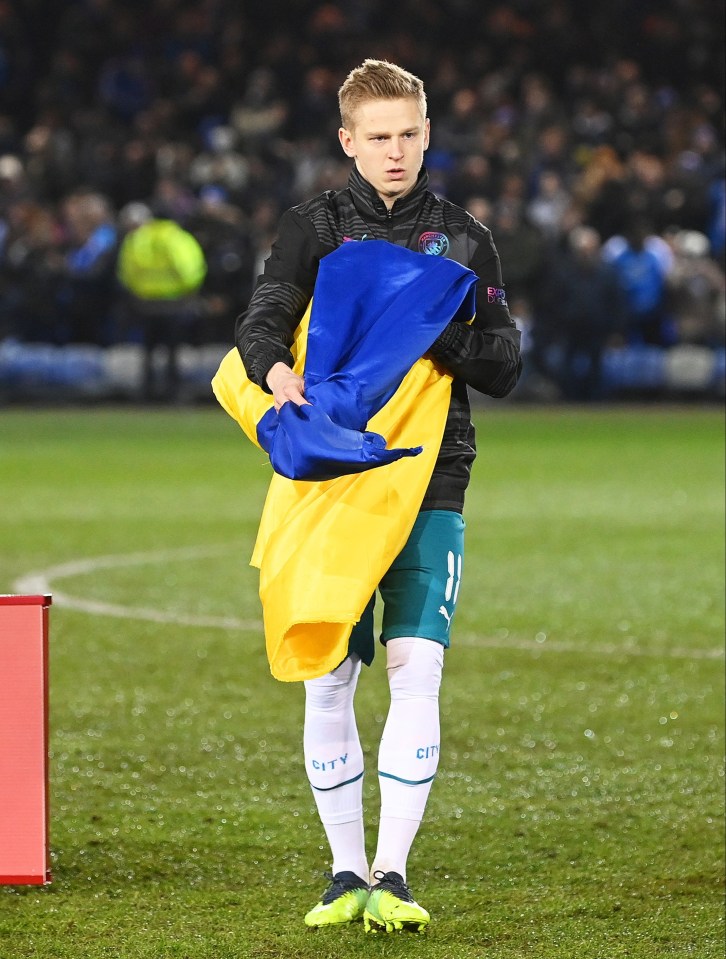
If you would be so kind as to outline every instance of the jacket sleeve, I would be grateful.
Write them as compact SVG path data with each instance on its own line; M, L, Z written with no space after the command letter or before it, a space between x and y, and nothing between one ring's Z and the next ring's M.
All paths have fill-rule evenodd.
M312 223L293 211L287 211L281 218L277 235L265 264L263 275L259 277L248 307L237 319L235 329L235 342L249 379L268 393L266 375L274 364L281 361L292 367L293 359L290 350L296 328L311 298L319 265L318 243Z
M476 316L471 324L451 321L435 341L428 352L451 373L481 393L500 398L505 396L515 387L521 372L520 343L521 335L510 315L506 301L498 255L489 231L480 226L474 239L476 247L469 265L478 278L476 289Z

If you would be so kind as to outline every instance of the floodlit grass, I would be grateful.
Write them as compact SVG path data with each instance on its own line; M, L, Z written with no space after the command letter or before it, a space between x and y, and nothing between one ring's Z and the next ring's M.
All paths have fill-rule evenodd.
M45 571L59 597L116 605L127 617L92 614L59 603L51 609L51 755L53 882L50 886L0 888L0 959L324 959L413 956L429 959L720 959L723 955L723 422L719 412L696 410L536 411L505 407L477 416L480 455L468 501L465 576L442 695L443 753L424 828L412 854L409 874L416 896L434 915L426 936L365 936L361 926L309 933L300 920L325 885L320 872L330 866L301 763L302 689L270 678L260 636L256 576L247 563L269 474L262 458L221 411L7 411L0 414L0 592L13 592L20 577ZM387 706L381 657L359 687L358 714L369 770L365 790L372 852L376 815L375 753ZM154 623L149 610L176 621Z

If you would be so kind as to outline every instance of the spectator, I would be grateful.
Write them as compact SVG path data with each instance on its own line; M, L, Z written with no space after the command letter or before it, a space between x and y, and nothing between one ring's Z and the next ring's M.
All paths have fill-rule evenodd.
M334 136L337 128L327 109L331 95L334 95L336 88L335 77L331 70L317 65L305 71L302 80L302 87L296 97L288 119L288 134L294 139L314 137L326 142Z
M613 265L625 293L627 317L625 330L627 341L632 344L651 344L661 346L671 346L675 341L675 332L667 308L667 278L672 265L672 253L665 242L654 236L648 221L636 216L630 223L625 235L610 238L603 251L605 259Z
M548 273L542 298L542 312L546 319L543 325L549 334L546 341L538 343L540 365L558 385L564 398L569 401L591 401L603 398L602 359L605 346L614 335L622 332L625 320L624 295L615 269L601 258L601 239L595 230L585 225L572 230L568 236L567 249ZM559 361L553 366L552 350L559 347Z
M631 153L627 165L627 203L628 215L631 221L639 221L648 223L650 235L658 234L668 226L671 221L672 212L668 205L669 194L667 189L669 185L665 165L660 157L653 153L636 150Z
M132 119L140 112L150 106L153 92L149 77L147 65L137 49L128 55L112 57L106 60L99 73L98 84L98 98L117 115L126 119Z
M62 233L60 225L50 211L36 201L18 200L7 209L0 251L0 338L7 336L24 341L57 342L55 325L57 293L57 275L48 267L54 258L60 258Z
M79 151L76 139L69 127L63 124L60 114L52 109L41 113L25 135L23 141L24 165L29 185L35 198L43 202L56 202L65 194L71 191L79 182Z
M709 255L709 242L707 237L698 231L680 230L673 236L674 264L668 276L672 314L676 317L678 342L716 347L722 345L726 328L725 306L726 284L724 273Z
M447 178L448 187L447 198L460 205L464 205L467 197L477 195L491 198L497 194L497 186L489 158L480 153L465 155L455 166L453 170Z
M128 309L138 317L141 327L144 350L142 397L148 401L175 401L179 395L178 347L189 334L189 330L198 312L198 305L194 296L205 279L206 267L203 251L194 237L173 221L154 218L150 209L141 203L131 203L120 212L120 225L126 232L118 256L118 279L128 294ZM155 352L160 346L165 355L160 378L156 376Z
M454 92L447 110L440 122L441 126L433 142L434 149L441 149L456 157L469 157L478 153L482 115L476 91L470 88L461 88Z
M65 252L49 258L50 268L57 274L58 288L57 298L58 320L55 340L60 343L87 343L107 346L113 341L112 314L114 291L114 269L117 252L117 232L112 208L107 198L97 192L75 191L64 198L61 207L67 240Z
M527 205L527 219L538 228L547 239L557 242L561 234L563 221L572 202L571 193L565 189L560 175L555 170L543 170L539 177L536 193Z
M194 188L201 189L206 186L215 186L232 195L237 204L243 201L249 178L250 165L246 158L236 149L237 134L232 127L225 125L211 127L205 138L205 149L199 152L189 166L189 181Z
M602 145L585 154L586 159L580 171L573 181L571 192L587 223L597 230L604 240L622 232L626 225L628 212L628 203L625 166L613 147L608 145Z
M500 257L508 264L507 275L507 295L509 300L522 299L531 305L535 298L546 268L546 244L541 232L524 219L522 206L515 202L496 204L492 222L488 224L497 238L497 247Z
M231 112L230 121L239 136L241 144L249 151L255 153L261 150L280 134L288 115L288 107L278 93L274 76L270 70L261 66L251 74L241 100L234 105Z
M19 157L13 154L0 155L0 216L4 215L8 208L19 199L31 199L33 194L29 186L23 164Z
M199 294L201 310L201 338L203 342L228 343L234 332L233 317L241 296L245 300L251 296L254 277L254 252L251 240L251 228L237 206L230 202L226 192L217 186L207 186L202 189L195 214L189 218L187 226L202 248L207 266L207 273Z

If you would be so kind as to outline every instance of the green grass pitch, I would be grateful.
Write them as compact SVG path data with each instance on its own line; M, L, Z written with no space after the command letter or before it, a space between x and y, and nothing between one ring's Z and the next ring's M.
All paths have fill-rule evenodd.
M49 581L58 602L51 608L51 835L54 881L49 887L0 887L0 958L5 959L345 959L414 956L424 959L722 959L724 946L723 823L724 436L721 411L693 409L541 410L497 406L477 415L479 454L468 499L465 574L442 691L443 754L425 823L411 856L409 877L416 896L434 917L426 935L365 936L360 925L312 933L301 920L322 890L329 862L301 762L302 688L271 679L264 654L254 572L247 564L269 475L264 459L221 410L5 410L0 415L0 593ZM368 769L365 788L369 848L374 846L377 792L375 752L386 711L385 671L380 657L360 682L357 709Z

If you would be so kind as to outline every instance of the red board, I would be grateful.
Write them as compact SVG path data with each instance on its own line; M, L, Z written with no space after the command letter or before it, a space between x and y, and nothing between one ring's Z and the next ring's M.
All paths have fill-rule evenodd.
M0 601L0 884L41 884L50 881L48 829L48 610L51 600L49 596L1 596Z

